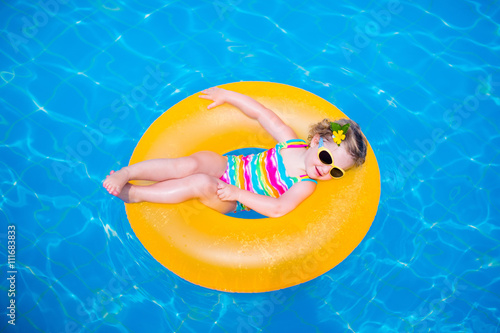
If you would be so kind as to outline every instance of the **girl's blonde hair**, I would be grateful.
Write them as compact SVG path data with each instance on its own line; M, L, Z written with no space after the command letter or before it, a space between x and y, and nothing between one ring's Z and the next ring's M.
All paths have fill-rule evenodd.
M334 121L342 126L349 122L350 126L341 145L343 145L348 153L352 156L355 166L361 166L365 161L367 149L367 142L358 124L350 119L341 118ZM323 119L322 121L311 126L308 137L308 144L310 145L313 137L318 134L326 140L333 142L332 137L333 133L330 127L331 120L327 119Z

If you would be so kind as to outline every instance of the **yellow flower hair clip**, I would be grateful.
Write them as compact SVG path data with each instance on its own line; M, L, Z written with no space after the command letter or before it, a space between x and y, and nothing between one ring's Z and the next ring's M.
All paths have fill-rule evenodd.
M339 147L341 142L345 139L345 135L347 132L350 126L350 124L346 124L342 126L339 124L331 121L330 125L330 129L331 129L333 133L332 137L335 143L336 143Z

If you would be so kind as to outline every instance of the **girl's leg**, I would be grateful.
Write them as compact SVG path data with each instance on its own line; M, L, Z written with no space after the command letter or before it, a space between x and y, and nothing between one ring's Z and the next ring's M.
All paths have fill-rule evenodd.
M111 174L104 180L103 185L111 194L118 195L126 183L131 180L139 180L162 181L169 179L183 178L194 174L201 173L219 178L224 174L227 163L227 158L211 151L201 151L186 157L154 159L140 162L123 168L118 171Z
M141 186L126 184L118 197L128 203L133 203L146 201L149 202L173 204L183 202L190 199L197 199L207 206L222 213L234 211L236 207L236 201L221 201L217 195L217 185L220 180L215 177L200 173L188 176L184 178L167 180L156 183L152 185L145 186Z

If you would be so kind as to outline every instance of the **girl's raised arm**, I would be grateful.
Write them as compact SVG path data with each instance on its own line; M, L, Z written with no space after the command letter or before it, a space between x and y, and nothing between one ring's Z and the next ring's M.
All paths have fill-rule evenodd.
M238 108L245 114L251 118L256 119L267 132L278 142L282 142L298 138L295 132L279 118L279 116L252 98L248 96L235 92L226 90L221 88L214 87L201 91L206 95L200 95L199 97L214 101L206 108L210 109L222 104L227 103L231 104Z

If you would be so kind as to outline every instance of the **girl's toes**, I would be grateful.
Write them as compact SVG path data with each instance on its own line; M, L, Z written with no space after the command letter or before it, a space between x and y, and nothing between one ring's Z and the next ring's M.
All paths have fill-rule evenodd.
M116 171L112 170L111 169L110 175L114 173Z

